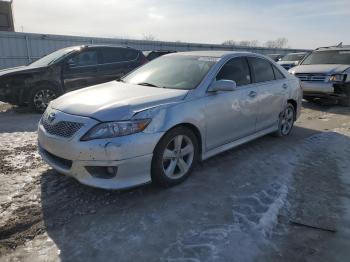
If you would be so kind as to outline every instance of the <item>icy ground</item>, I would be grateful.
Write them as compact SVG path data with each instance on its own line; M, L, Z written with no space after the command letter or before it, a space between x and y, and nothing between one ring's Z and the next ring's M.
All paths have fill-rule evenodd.
M0 116L0 261L179 261L183 262L214 261L349 261L350 253L350 137L350 110L345 108L317 106L306 103L301 117L291 135L281 139L267 136L212 158L200 164L186 182L176 187L164 190L150 185L122 192L98 190L81 185L72 179L58 174L41 161L36 151L35 141L36 137L35 126L40 116L7 109ZM294 221L316 227L314 228L296 225Z

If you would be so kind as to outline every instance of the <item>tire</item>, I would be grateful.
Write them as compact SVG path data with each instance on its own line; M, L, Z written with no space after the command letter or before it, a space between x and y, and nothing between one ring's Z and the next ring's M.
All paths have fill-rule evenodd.
M342 106L350 107L350 91L345 95L347 96L339 100L339 104Z
M287 104L283 111L280 113L279 118L278 129L274 134L275 136L280 137L286 136L289 135L293 127L295 119L296 110L292 104L291 103L287 103Z
M28 100L29 105L33 110L37 112L42 113L44 112L49 103L49 102L58 97L61 95L59 88L53 85L48 83L49 84L42 84L37 86L32 89L29 95Z
M168 187L176 185L187 179L197 162L199 153L198 140L192 131L185 127L176 127L167 132L158 143L154 151L151 168L151 172L152 182L162 187ZM186 152L183 152L184 148Z

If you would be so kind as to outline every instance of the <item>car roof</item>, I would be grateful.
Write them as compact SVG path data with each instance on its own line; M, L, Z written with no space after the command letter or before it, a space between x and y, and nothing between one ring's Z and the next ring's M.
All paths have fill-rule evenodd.
M336 46L322 47L316 48L315 51L325 51L334 50L339 51L344 50L342 51L346 50L350 50L350 45L341 45L343 44Z
M293 53L289 53L285 55L295 55L302 54L306 54L309 52L297 52Z
M350 51L350 46L345 48L344 47L342 48L319 48L315 50L313 50L317 52L330 51Z
M237 54L235 55L244 54L253 54L252 52L238 51L188 51L186 52L180 52L169 54L170 55L179 55L196 56L200 56L211 57L220 58L225 56L228 55Z
M140 51L138 50L127 46L111 45L106 45L100 44L102 45L93 44L89 44L87 45L81 45L71 46L63 48L63 49L68 48L82 48L80 49L89 48L117 48L130 49Z

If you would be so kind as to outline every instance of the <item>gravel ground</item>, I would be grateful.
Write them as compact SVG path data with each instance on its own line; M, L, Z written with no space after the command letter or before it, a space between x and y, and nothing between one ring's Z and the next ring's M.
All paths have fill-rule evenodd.
M164 190L150 185L124 191L106 191L83 186L73 179L59 174L42 162L36 151L36 126L40 116L0 103L0 261L202 261L347 261L350 256L350 157L350 109L341 107L310 104L305 102L302 114L290 136L285 138L264 137L214 157L200 164L186 182L176 187Z

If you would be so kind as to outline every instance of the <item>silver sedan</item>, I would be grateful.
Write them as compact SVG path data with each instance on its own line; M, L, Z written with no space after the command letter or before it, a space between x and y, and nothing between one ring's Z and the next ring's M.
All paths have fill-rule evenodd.
M254 139L270 133L280 136L286 136L291 132L294 122L300 114L302 92L298 80L269 58L261 55L245 52L233 52L199 51L165 55L135 70L119 81L113 81L68 93L51 102L39 123L38 132L39 151L43 159L58 172L74 177L83 184L108 189L120 189L152 182L162 186L170 186L180 183L188 177L197 162Z

